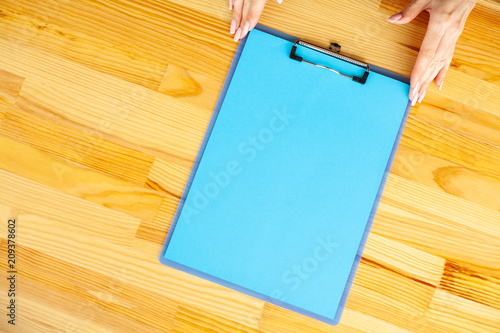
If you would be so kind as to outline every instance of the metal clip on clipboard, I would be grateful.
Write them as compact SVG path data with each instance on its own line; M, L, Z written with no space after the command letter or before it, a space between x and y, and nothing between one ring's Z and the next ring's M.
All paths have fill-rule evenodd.
M329 50L324 49L315 45L299 40L297 40L294 44L291 51L290 56L291 59L301 62L305 62L312 65L323 68L327 69L335 73L351 79L356 82L361 84L365 84L369 74L370 69L369 64L360 61L349 57L344 55L340 55L340 45L336 43L331 43ZM362 77L349 76L329 67L313 63L305 60L301 57L296 54L298 45L306 47L329 55L341 60L348 62L357 66L365 68L365 72Z

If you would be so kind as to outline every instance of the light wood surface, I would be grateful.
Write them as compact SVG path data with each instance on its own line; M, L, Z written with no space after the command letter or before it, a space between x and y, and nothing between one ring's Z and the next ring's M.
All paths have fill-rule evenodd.
M500 2L492 0L479 0L457 45L455 55L441 92L432 84L423 103L412 109L340 326L333 327L159 264L158 256L237 45L228 33L231 17L226 0L4 0L0 2L0 245L2 277L0 281L1 332L266 332L281 333L324 332L382 333L399 332L500 332ZM260 23L326 47L331 40L341 44L344 52L409 77L429 18L426 12L406 26L391 25L385 18L407 6L405 1L387 0L339 1L285 0L282 5L269 1ZM5 313L7 304L7 221L16 218L17 326L8 325Z

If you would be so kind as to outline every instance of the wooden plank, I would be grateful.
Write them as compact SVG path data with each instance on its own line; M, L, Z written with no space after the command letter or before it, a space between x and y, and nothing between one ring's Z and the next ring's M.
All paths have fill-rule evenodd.
M360 284L355 284L351 290L349 297L347 301L346 309L355 309L375 319L376 323L382 326L386 325L396 332L399 332L398 329L404 332L422 332L445 333L450 333L449 327L431 321L423 314L402 303L397 300L386 295L382 292L383 285L378 291L365 287ZM363 324L360 319L354 327L361 327L365 330L368 325ZM426 293L426 297L432 297L432 293ZM345 323L350 323L347 317ZM381 329L380 332L385 332Z
M88 129L80 130L67 125L63 125L55 121L15 108L9 108L4 116L4 120L0 129L0 134L70 161L80 164L109 175L126 180L135 184L144 186L152 163L153 158L140 152L109 141L103 136L99 130Z
M163 199L163 193L140 186L102 173L36 148L18 142L0 135L0 169L7 171L63 192L101 205L108 208L122 212L145 221L153 222Z
M19 215L20 209L16 207L8 206L2 203L0 203L0 221L3 229L2 230L0 236L1 234L3 238L6 238L7 232L7 226L8 220L13 219L17 219L18 215ZM6 260L3 264L6 265L8 264Z
M191 77L187 71L178 66L172 65L167 67L167 68L163 77L161 85L157 91L168 94L174 97L178 97L195 96L200 95L202 91L201 85L195 80Z
M198 73L170 63L167 67L158 91L176 98L201 107L207 108L211 110L215 107L218 97L223 85L223 80L213 78L213 77Z
M394 160L391 173L407 179L430 187L434 189L480 205L489 209L500 211L500 180L486 175L457 164L421 151L419 150L400 145Z
M499 269L498 253L500 253L500 226L496 222L500 220L500 213L456 197L444 194L442 192L392 174L389 178L372 228L372 232L400 241L422 250L451 260L455 260L495 269Z
M479 0L467 20L465 28L460 38L454 53L454 58L451 65L460 71L481 79L486 82L500 86L500 68L498 65L498 59L500 44L499 40L490 36L500 34L500 26L498 19L500 12L500 8L497 1L485 0Z
M107 306L106 302L97 299L87 299L83 300L76 297L69 297L65 291L29 279L24 276L19 276L18 285L22 287L23 292L31 296L29 297L19 296L18 320L16 326L16 331L25 332L93 332L106 333L116 331L138 332L144 330L148 332L157 333L167 332L171 325L165 324L165 318L171 317L165 311L163 318L152 317L143 311L136 311L142 304L135 305L135 310L130 304ZM146 317L155 321L145 321ZM158 327L159 323L163 323L163 327ZM68 287L75 287L64 284ZM107 310L103 313L103 308ZM116 309L121 307L120 311Z
M499 117L475 107L468 106L445 97L437 93L426 94L425 102L417 105L412 114L416 118L436 126L449 129L462 136L465 136L479 142L498 147L500 146L500 117Z
M380 265L362 257L354 283L360 286L365 290L368 289L381 295L378 299L386 300L387 304L384 309L394 308L398 308L399 313L405 313L410 316L415 317L424 314L428 304L436 287L420 280L408 279L407 276ZM388 318L387 321L392 322Z
M51 1L52 7L42 0L30 1L6 1L1 8L5 15L2 20L9 22L4 33L21 39L24 44L32 44L43 53L52 53L109 74L156 89L160 82L167 63L177 64L185 68L210 75L222 80L225 76L236 45L229 37L229 31L221 21L181 5L169 2L131 0L77 1ZM203 53L200 60L193 59L190 55Z
M18 284L24 292L19 293L18 302L22 308L23 316L19 321L24 324L24 316L34 319L38 316L34 309L25 306L25 302L34 301L41 304L53 311L58 310L66 315L52 319L51 325L62 329L66 326L75 326L78 321L83 320L85 328L89 329L94 326L108 332L112 329L139 331L141 327L149 332L168 332L173 325L177 307L177 303L165 297L160 297L154 293L144 290L138 285L131 285L130 277L125 269L117 267L105 274L98 271L92 271L46 254L21 245L17 247L18 269L23 280ZM6 242L2 239L0 243L3 253ZM26 222L20 217L19 223ZM69 276L66 272L73 272ZM6 266L2 262L0 266Z
M346 308L343 315L343 321L344 325L348 325L349 329L345 332L357 332L359 331L379 333L388 332L406 333L411 332L403 328L394 325L381 319L375 317L364 313ZM332 331L336 333L335 328ZM358 329L359 326L362 329Z
M8 107L8 105L4 103L0 103L0 127L1 127L4 117Z
M444 85L440 92L442 96L459 102L468 107L478 108L497 117L500 117L500 99L496 98L500 95L500 86L493 83L487 82L479 78L463 72L452 69L447 72L446 81L446 85L451 87L448 90ZM431 92L437 92L437 88L432 86Z
M0 67L0 83L1 81L0 90L0 104L4 103L14 105L16 101L25 79L21 77L3 70Z
M5 63L5 68L17 74L23 73L29 75L17 102L19 108L78 129L94 131L102 133L104 139L144 153L153 156L187 165L191 164L199 147L211 114L212 110L204 110L182 102L172 97L92 70L64 59L39 54L32 48L24 46L15 51L0 37L0 55ZM76 74L78 79L73 79Z
M168 229L163 230L152 227L150 223L142 223L139 227L135 236L137 241L139 241L139 244L141 240L152 242L157 246L163 244L166 238L167 233ZM159 253L156 246L155 250Z
M375 233L371 233L366 244L363 254L363 258L375 264L415 280L420 281L434 286L438 286L444 270L445 263L444 259L420 250L414 248L379 235Z
M148 176L148 185L153 188L158 189L171 194L180 199L183 192L189 176L191 168L181 166L177 164L156 158L152 165L151 170Z
M500 170L497 165L500 165L500 147L496 147L453 132L449 128L445 128L427 123L410 115L407 122L401 141L402 145L409 147L465 167L478 173L484 175L500 180Z
M437 289L426 313L426 317L430 320L445 326L449 329L457 332L496 333L500 327L500 310L463 298L439 289Z
M20 214L27 224L32 223L48 230L61 227L60 233L76 233L84 238L102 242L112 242L117 244L128 245L132 242L135 232L139 225L140 220L118 211L112 210L95 203L70 195L6 171L0 169L0 202L5 205L17 207L22 210Z
M152 222L145 221L141 223L137 231L136 236L137 239L146 240L154 243L158 245L162 245L164 243L180 199L167 193L164 198L162 202L155 218Z
M286 332L289 333L301 333L318 332L320 333L333 332L333 327L329 325L310 318L268 303L266 303L264 307L259 326L263 332L276 333ZM360 331L353 331L357 333Z
M168 231L169 228L179 203L179 197L166 196L163 200L162 204L159 209L154 221L153 222L152 226L157 229L162 230Z
M496 276L488 274L482 271L466 265L457 263L455 262L447 261L446 264L442 280L441 279L440 289L444 291L496 309L500 311L500 271Z
M237 323L219 316L216 316L210 313L193 307L180 304L177 312L175 316L175 323L172 329L172 333L183 333L187 332L194 333L202 333L206 332L221 333L231 333L235 332L242 333L254 333L261 332L256 330L241 323ZM255 313L256 318L260 317L260 313Z
M344 310L341 323L336 326L331 326L285 309L266 303L260 325L263 332L276 333L280 333L284 332L291 333L338 333L360 333L364 332L368 333L388 333L392 332L405 333L411 332L380 319L374 317L348 308Z
M120 274L124 275L131 288L143 288L139 294L150 293L159 299L165 297L175 302L190 305L236 322L245 322L249 313L260 313L264 303L251 297L166 266L159 264L157 256L147 256L139 249L129 248L126 244L120 245L109 242L102 241L102 237L90 237L67 227L68 221L59 220L54 218L50 220L51 228L47 228L48 219L37 216L24 214L23 228L23 245L36 251L42 252L59 260L70 262L74 265L87 270L93 273L98 272L105 275L115 275L118 267ZM257 329L258 322L245 324L248 326ZM128 231L127 235L135 235Z

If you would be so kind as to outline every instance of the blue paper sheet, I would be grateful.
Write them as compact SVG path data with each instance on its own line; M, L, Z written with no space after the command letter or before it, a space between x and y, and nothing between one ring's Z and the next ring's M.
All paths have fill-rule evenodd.
M162 263L221 284L264 300L331 324L338 324L376 210L409 109L408 84L379 69L370 73L367 82L363 85L324 69L289 59L292 38L263 27L251 31L240 46L200 152L160 256ZM299 47L298 53L306 59L351 74L362 75L363 69L308 48Z

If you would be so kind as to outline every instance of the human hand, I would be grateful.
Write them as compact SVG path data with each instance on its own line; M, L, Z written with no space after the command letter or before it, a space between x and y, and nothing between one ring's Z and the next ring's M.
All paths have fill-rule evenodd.
M253 29L256 25L262 13L267 0L229 0L229 9L232 10L234 9L233 13L233 17L230 28L230 33L234 35L234 40L235 42L245 37L249 31ZM277 0L280 5L283 0Z
M463 30L466 20L476 1L474 0L413 0L404 10L387 18L391 23L400 24L404 24L410 22L420 13L425 9L430 13L430 17L426 34L424 38L415 64L411 76L411 82L409 98L412 102L413 107L418 99L419 104L423 99L427 88L433 79L441 91L444 78L452 59L456 43Z

